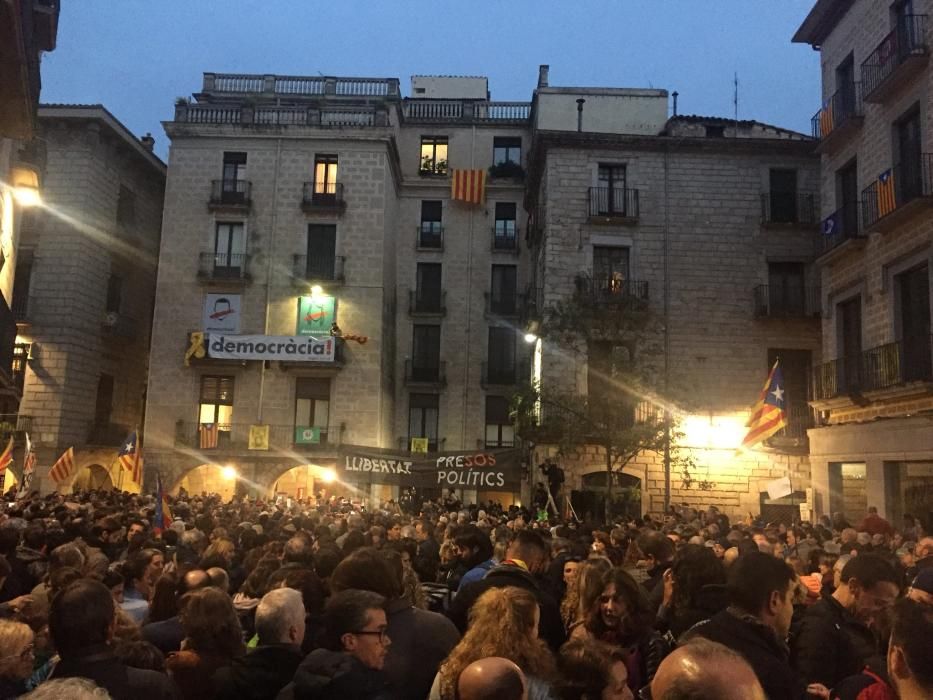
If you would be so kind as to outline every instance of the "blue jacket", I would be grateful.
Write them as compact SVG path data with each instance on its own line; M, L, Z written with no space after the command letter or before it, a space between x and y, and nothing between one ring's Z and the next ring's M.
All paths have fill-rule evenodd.
M494 560L490 558L474 567L465 573L461 579L457 590L458 592L464 588L468 584L481 580L486 574L495 564Z

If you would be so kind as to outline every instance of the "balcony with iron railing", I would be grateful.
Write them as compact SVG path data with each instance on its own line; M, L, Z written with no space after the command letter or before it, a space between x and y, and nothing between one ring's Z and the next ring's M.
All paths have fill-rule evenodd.
M829 254L846 248L864 245L866 238L861 230L859 216L861 207L859 202L853 200L836 210L822 221L817 241L816 251L817 259L823 262L829 259Z
M812 137L819 140L818 151L823 152L830 151L843 143L846 137L858 130L864 122L864 112L861 97L861 82L851 82L838 89L829 99L824 107L817 112L811 120Z
M28 294L19 294L14 296L11 309L15 320L18 324L23 324L28 323L29 319L30 302L31 302L30 298Z
M578 275L575 280L576 294L585 301L594 304L616 304L645 303L649 300L648 282L612 277L591 277L587 275Z
M926 15L912 14L899 17L894 28L861 64L861 78L864 102L882 103L899 90L924 68L929 58L929 54L926 33Z
M0 414L0 442L3 442L5 447L8 440L13 436L15 444L24 444L26 434L32 432L33 428L33 416L20 414Z
M812 372L811 389L811 401L824 401L841 397L886 390L909 384L933 382L933 337L927 335L904 339L873 348L855 356L839 358L814 367Z
M405 362L404 375L405 384L409 386L422 386L441 387L446 386L447 381L446 376L446 361L440 361L436 363L417 363L408 358Z
M342 214L346 208L346 202L344 198L344 187L342 183L326 182L328 183L304 182L303 187L303 192L301 205L303 212L311 214Z
M530 366L527 361L521 360L511 363L494 363L484 360L481 365L481 384L482 388L499 387L514 387L531 381Z
M414 317L422 317L429 316L434 317L446 315L446 291L440 290L419 290L409 290L409 314Z
M792 285L758 285L753 289L754 309L754 315L759 318L809 318L818 317L820 313L820 303L819 290L815 287Z
M201 451L249 451L250 428L255 424L235 422L231 423L203 424L195 422L177 421L175 425L174 441L176 446L192 448ZM299 426L287 424L273 424L269 426L269 450L287 450L300 452L329 450L335 447L334 432L327 426Z
M526 298L524 294L493 294L489 292L484 292L485 304L485 314L487 318L498 318L502 319L519 318L524 314L527 308Z
M639 189L612 187L590 187L588 191L588 216L591 223L635 223L639 216Z
M345 256L314 256L310 258L306 255L293 255L293 279L295 283L301 286L317 283L343 284L345 280Z
M443 251L444 246L443 235L444 229L440 222L424 221L416 228L416 249L422 251Z
M811 227L818 225L818 213L815 195L811 193L795 192L769 191L760 195L762 225L766 227Z
M774 448L802 447L808 444L807 430L815 426L814 410L805 402L787 402L785 416L785 427L766 441L767 445Z
M887 172L888 178L880 177L862 191L862 222L866 232L890 230L922 212L926 212L933 204L933 153L923 153L895 165Z
M230 253L202 252L199 257L199 263L197 276L200 281L206 283L235 283L244 284L251 281L251 275L249 271L250 254L242 253Z
M418 454L411 451L411 443L413 439L421 439L428 438L428 453L435 452L444 447L447 438L432 438L429 436L423 436L411 435L409 436L401 436L397 438L397 446L399 451L411 454Z
M493 253L499 252L519 254L519 239L520 233L519 228L513 225L504 226L498 225L491 229L492 235L492 240L491 249Z
M208 204L209 211L225 211L248 212L251 206L251 182L244 180L227 180L222 179L211 181L211 192Z

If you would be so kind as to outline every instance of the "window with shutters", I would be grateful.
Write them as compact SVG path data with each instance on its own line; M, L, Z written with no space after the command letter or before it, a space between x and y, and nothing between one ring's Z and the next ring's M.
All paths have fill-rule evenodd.
M489 448L514 446L514 429L509 416L509 402L507 398L499 396L487 396L485 410L485 446Z
M413 325L413 336L411 370L411 379L415 381L438 381L440 374L440 333L441 329L439 325Z
M416 274L416 289L414 311L429 313L439 313L443 310L442 287L442 265L438 263L418 263Z
M511 327L491 327L488 334L487 381L491 384L514 384L516 380L516 333Z
M517 267L513 265L493 265L491 276L490 307L490 313L501 315L512 315L517 313Z
M771 169L769 174L770 186L770 218L767 220L771 223L794 223L798 222L797 199L797 171L792 169Z
M517 243L517 205L513 202L497 202L495 206L495 221L493 246L494 250L515 250Z
M409 406L409 425L408 446L413 438L428 438L428 451L436 451L438 447L439 395L434 394L411 394Z
M214 266L213 273L215 277L225 277L240 278L246 265L246 244L244 226L242 222L220 222L216 224L214 255Z
M221 202L229 204L242 204L248 200L247 189L247 154L243 152L225 152L223 156L223 171L221 185Z
M327 440L329 423L331 382L329 378L301 377L296 380L295 417L295 428L317 428L320 436L320 444L326 444Z
M234 390L234 377L228 376L205 375L201 377L199 404L199 425L217 426L221 432L230 432L233 414Z
M307 265L306 273L309 280L334 280L336 276L336 224L309 224L308 230Z

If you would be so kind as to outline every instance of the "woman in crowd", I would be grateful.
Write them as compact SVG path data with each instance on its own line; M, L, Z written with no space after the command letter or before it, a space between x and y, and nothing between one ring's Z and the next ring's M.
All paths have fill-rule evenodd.
M529 700L544 700L554 697L552 684L556 678L556 666L552 655L546 644L538 638L539 610L537 600L529 591L515 587L492 588L481 595L470 611L468 631L441 666L431 690L429 700L453 700L457 697L456 688L460 673L472 662L489 656L503 657L516 663L525 673Z
M213 587L207 587L190 592L182 599L180 618L185 635L181 651L171 655L166 661L166 669L178 686L185 700L200 700L212 697L213 693L212 677L216 670L230 664L233 659L244 655L246 651L241 627L231 599L227 594Z
M5 700L18 697L27 691L26 681L33 672L34 658L34 632L25 624L8 620L0 620L0 700Z
M706 619L728 606L728 597L725 585L725 569L710 547L686 544L676 553L670 573L664 576L664 598L658 613L658 625L660 629L668 628L675 639L699 621Z
M628 685L628 674L623 651L594 642L574 640L567 643L561 648L558 661L562 679L560 694L562 700L634 700L634 696Z
M607 558L591 558L580 562L576 574L568 588L561 605L561 615L566 631L570 632L573 628L582 623L590 606L602 592L602 577L613 567Z
M602 577L602 592L595 602L591 604L584 622L573 630L571 639L603 642L625 651L629 687L634 691L650 683L660 663L669 651L668 646L653 627L655 616L644 589L622 568L613 568Z

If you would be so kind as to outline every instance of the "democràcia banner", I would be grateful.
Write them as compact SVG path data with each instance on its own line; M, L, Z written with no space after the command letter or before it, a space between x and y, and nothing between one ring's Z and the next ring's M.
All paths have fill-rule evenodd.
M423 487L515 491L519 490L521 483L521 451L515 448L503 449L485 449L450 451L421 454L403 451L350 445L341 445L336 466L339 478L343 481Z

